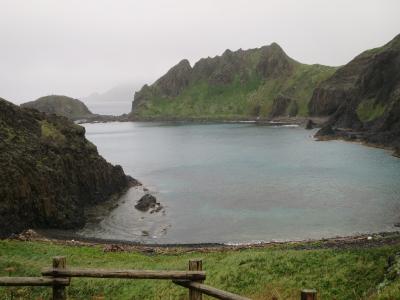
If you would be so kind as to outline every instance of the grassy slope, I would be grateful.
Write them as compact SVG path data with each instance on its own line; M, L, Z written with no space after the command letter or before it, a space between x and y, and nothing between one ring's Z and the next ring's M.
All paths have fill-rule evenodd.
M250 96L250 102L252 103L257 102L261 104L261 108L262 116L265 117L269 114L272 104L273 99L279 94L282 94L290 97L297 101L299 106L299 116L307 116L308 114L307 104L311 97L314 89L318 84L320 82L326 79L333 74L336 69L331 67L316 65L297 64L291 77L267 81Z
M299 289L304 288L316 288L319 292L319 299L400 299L400 284L398 280L387 285L379 295L376 288L383 280L388 256L400 251L400 245L365 248L355 248L339 250L331 249L297 250L288 245L277 246L273 248L205 253L184 253L148 255L137 252L122 252L104 253L100 247L88 247L66 246L47 243L8 241L2 240L0 244L0 276L6 276L5 268L13 266L16 270L13 275L38 276L40 268L50 266L52 256L66 255L68 265L78 267L157 269L185 270L188 259L202 257L203 267L207 272L207 284L258 299L270 299L274 294L280 299L299 299ZM96 295L103 295L108 299L186 299L187 290L177 286L168 281L79 279L74 277L68 290L70 299L89 299ZM25 299L40 299L48 297L50 288L24 288L14 288L14 293ZM10 290L5 288L0 288L0 299L6 299Z
M308 114L307 105L313 90L318 83L328 78L336 69L332 67L317 65L308 65L296 63L293 72L290 76L284 75L264 81L254 72L249 71L250 75L244 82L237 78L229 85L216 87L212 87L206 82L198 81L192 84L187 88L177 97L172 99L154 98L146 102L146 107L139 110L139 116L146 118L178 118L221 119L227 120L232 119L246 119L254 117L254 112L256 107L260 107L260 117L266 117L269 115L274 98L280 94L291 97L299 103L299 116L305 116Z

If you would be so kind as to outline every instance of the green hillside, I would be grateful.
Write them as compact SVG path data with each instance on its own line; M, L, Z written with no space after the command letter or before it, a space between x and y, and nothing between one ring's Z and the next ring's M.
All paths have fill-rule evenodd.
M197 250L186 251L177 249L173 250L161 249L146 252L139 248L126 252L104 252L102 245L94 246L59 245L47 242L0 241L0 276L9 276L7 268L14 268L13 276L40 276L40 269L51 266L51 257L59 255L67 255L67 265L71 267L92 268L148 269L157 270L185 270L189 259L199 258L203 259L203 268L207 273L206 284L255 299L270 299L274 296L281 300L298 300L301 288L315 288L318 292L318 299L400 299L400 281L398 273L398 262L394 255L399 252L398 238L393 235L383 238L375 237L369 242L364 238L364 243L348 244L325 241L305 243L290 243L263 248L204 252ZM187 290L166 280L132 280L73 278L71 284L68 288L69 299L97 299L100 295L106 299L187 299ZM39 288L19 287L10 289L0 288L0 299L9 299L12 290L15 299L48 299L51 292L51 288ZM392 257L392 266L388 268L388 257Z
M335 68L319 65L310 65L302 64L288 57L278 44L274 43L257 49L232 51L227 50L219 57L201 59L192 68L187 60L183 60L150 86L146 85L136 93L132 107L132 119L184 119L188 118L199 119L245 119L264 118L276 116L304 116L308 115L308 102L315 87L334 73Z

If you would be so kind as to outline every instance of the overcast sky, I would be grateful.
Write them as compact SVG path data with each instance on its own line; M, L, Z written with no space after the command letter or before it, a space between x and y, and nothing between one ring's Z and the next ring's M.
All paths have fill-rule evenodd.
M361 51L384 44L400 32L400 0L200 0L146 0L140 1L108 0L0 0L0 97L16 102L24 102L49 94L63 94L79 98L96 91L102 92L118 84L129 83L136 85L152 82L183 58L187 58L192 64L202 57L219 55L227 48L232 50L252 48L276 42L293 58L304 63L318 63L332 65L345 64Z

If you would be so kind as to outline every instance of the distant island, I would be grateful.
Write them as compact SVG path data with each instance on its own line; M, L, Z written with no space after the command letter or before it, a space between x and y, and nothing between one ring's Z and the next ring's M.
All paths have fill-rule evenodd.
M133 97L135 91L139 86L137 83L133 82L131 83L127 83L115 86L106 91L101 93L97 92L93 92L89 96L78 98L83 102L96 114L114 115L120 115L128 112L130 108Z
M32 108L50 115L54 114L58 116L62 116L67 118L78 123L91 122L107 122L114 121L127 120L127 116L125 115L118 116L94 114L89 109L82 101L67 96L61 95L48 95L50 96L45 96L33 101L28 102L21 104L21 107L26 108Z
M93 116L92 112L88 108L84 103L77 99L74 99L66 96L54 95L45 96L33 101L28 102L21 104L21 107L29 108L33 108L45 113L50 114L54 114L66 117L72 120L76 120L85 118L89 118Z

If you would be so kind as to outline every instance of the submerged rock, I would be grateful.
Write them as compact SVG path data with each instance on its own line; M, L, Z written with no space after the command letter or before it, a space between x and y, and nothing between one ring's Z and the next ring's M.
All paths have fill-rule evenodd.
M155 208L157 204L157 200L156 199L153 195L149 194L145 194L144 196L140 198L135 206L135 208L141 211L146 212L151 208Z

